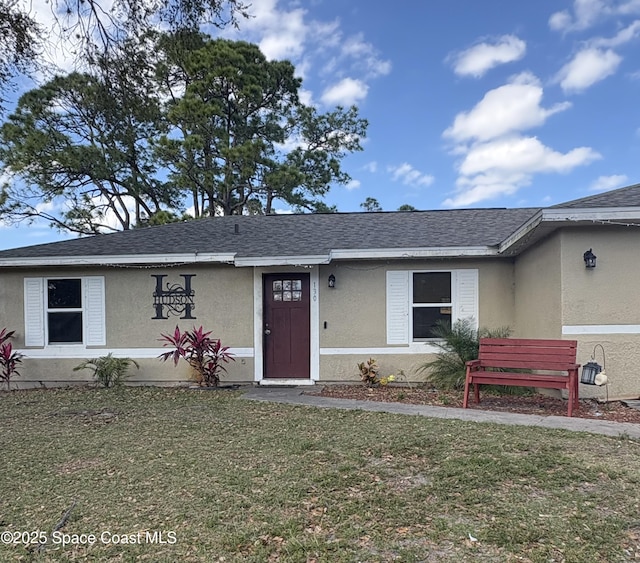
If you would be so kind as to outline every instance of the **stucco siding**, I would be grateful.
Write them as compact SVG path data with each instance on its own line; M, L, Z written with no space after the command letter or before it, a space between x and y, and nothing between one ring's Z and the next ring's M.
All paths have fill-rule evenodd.
M640 398L640 378L637 373L640 362L640 290L637 283L640 278L640 263L636 260L632 249L637 247L638 227L604 227L600 225L596 228L576 228L562 232L562 273L563 330L566 338L576 339L579 343L578 362L584 365L594 353L594 347L600 343L604 349L609 385L605 389L584 384L580 386L580 395L586 397L609 398ZM583 253L591 248L597 257L596 268L590 269L584 268ZM595 352L595 359L600 365L604 365L604 358L599 346Z
M640 278L640 264L633 250L638 247L639 228L600 228L596 229L576 229L562 231L562 274L563 325L619 325L623 324L640 325L640 289L638 285ZM591 248L597 257L596 268L587 269L583 260L583 253Z
M515 259L515 321L513 337L558 339L562 337L562 303L561 238L558 234L554 234L528 250Z
M396 374L402 369L410 381L424 381L426 374L416 372L419 366L433 358L433 353L437 350L431 343L417 342L404 346L388 345L386 339L386 272L399 270L420 271L446 271L460 269L478 269L479 321L480 326L491 328L514 325L514 307L513 264L510 260L409 260L401 261L338 263L320 267L320 382L358 380L357 364L373 356L378 361L382 375ZM326 287L329 274L335 275L337 286L333 289ZM349 354L350 349L361 349L356 353ZM337 349L340 353L329 353Z
M20 388L51 387L94 383L92 373L89 369L74 371L74 367L81 363L82 359L48 359L26 358L24 362L21 375L13 379L11 385L12 389ZM164 362L156 358L150 358L142 359L138 358L139 370L133 364L129 370L126 385L158 385L163 386L188 385L193 383L188 365L182 359L176 367L171 361ZM221 385L233 383L245 383L251 381L253 370L253 358L238 358L226 365L227 373L221 373Z
M405 381L409 383L424 382L427 374L418 370L419 366L433 359L433 355L429 354L422 355L418 354L384 354L372 356L376 361L380 369L379 373L381 377L393 374L398 376L398 382L402 382L400 371L404 372ZM359 378L358 364L369 359L369 356L352 354L354 355L320 355L320 381L325 383L340 382L358 382Z
M241 352L243 356L228 364L225 381L253 381L253 279L251 269L240 269L223 265L204 267L200 266L157 269L128 267L124 268L84 268L41 270L5 270L0 275L0 326L15 330L14 347L23 350L26 356L21 367L21 376L15 379L16 384L30 386L43 384L58 385L92 380L90 371L73 372L73 368L86 358L93 358L112 352L119 357L131 357L140 363L140 370L131 369L130 383L143 384L181 383L189 380L188 368L183 362L176 368L170 363L163 364L156 358L163 350L160 334L173 332L177 324L183 330L201 326L221 339L223 344ZM106 345L99 347L68 345L37 347L25 347L24 297L24 278L81 278L87 276L104 276ZM169 318L157 319L153 296L156 285L154 274L165 274L164 284L184 284L181 274L195 275L191 281L195 305L192 315L195 319L181 319L179 315L164 315ZM242 295L246 298L233 299L229 295Z

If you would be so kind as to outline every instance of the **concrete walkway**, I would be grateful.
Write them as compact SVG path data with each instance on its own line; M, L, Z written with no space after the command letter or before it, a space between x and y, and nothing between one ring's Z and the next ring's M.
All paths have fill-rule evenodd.
M614 436L624 435L634 439L640 439L640 424L620 423L602 420L559 416L546 416L433 406L344 399L337 399L304 394L305 391L310 391L309 387L283 388L254 386L244 393L243 398L250 400L308 406L322 408L349 409L461 420L466 421L541 427L593 433Z

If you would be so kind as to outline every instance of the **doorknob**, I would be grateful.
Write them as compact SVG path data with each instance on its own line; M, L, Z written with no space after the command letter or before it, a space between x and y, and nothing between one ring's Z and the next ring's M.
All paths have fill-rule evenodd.
M266 335L269 335L271 332L269 328L267 328L264 330L264 334Z

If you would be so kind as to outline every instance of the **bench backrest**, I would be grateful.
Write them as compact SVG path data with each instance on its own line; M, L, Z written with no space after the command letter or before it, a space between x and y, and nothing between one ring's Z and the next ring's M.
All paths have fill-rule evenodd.
M534 339L498 338L480 338L479 359L482 365L489 367L557 371L566 371L569 366L576 363L577 340L550 340Z

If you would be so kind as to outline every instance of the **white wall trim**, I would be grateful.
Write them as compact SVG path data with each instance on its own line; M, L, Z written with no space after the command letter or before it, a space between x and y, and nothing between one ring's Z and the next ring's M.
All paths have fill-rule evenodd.
M318 381L320 377L320 300L319 277L319 268L315 267L310 271L310 366L310 379L313 381Z
M591 208L548 208L542 210L542 215L543 221L585 221L628 220L636 220L640 219L640 207Z
M501 255L503 253L508 249L523 238L532 231L538 227L542 220L542 210L536 213L515 231L500 243L498 250Z
M133 255L83 256L41 257L29 258L21 257L0 259L0 266L7 267L20 267L94 265L143 264L156 264L160 266L168 264L219 263L233 263L236 253L181 253L174 254L151 255L147 254Z
M424 258L436 257L440 258L445 257L451 258L462 257L487 256L498 256L498 251L494 248L486 246L469 246L467 247L435 247L427 248L355 249L332 249L331 254L331 260L363 259Z
M262 379L259 383L259 385L264 386L306 386L315 385L315 380L303 378L279 379L270 379Z
M279 266L313 266L319 264L328 264L330 261L330 255L313 255L309 256L294 256L254 257L243 257L234 259L234 265L237 267L256 267Z
M168 348L86 348L83 346L50 346L38 349L32 348L26 348L17 351L25 355L26 359L92 359L104 356L110 353L119 358L146 359L158 358L159 355L170 350ZM254 356L254 348L230 348L229 352L233 353L236 358L250 358Z
M254 268L253 273L253 294L254 314L253 318L254 326L254 348L255 352L254 367L254 381L260 383L263 378L264 363L263 348L263 284L262 277L263 271L258 268Z
M253 278L254 320L254 381L260 384L264 384L263 320L263 274L273 274L282 273L278 267L254 267ZM300 273L309 273L310 287L310 381L318 381L320 377L320 366L319 347L320 333L319 326L320 312L319 269L315 267L307 267ZM305 379L295 381L309 381Z
M433 344L425 342L414 342L408 346L384 347L378 347L330 348L320 348L320 355L324 356L331 355L353 355L374 357L385 355L403 355L426 354L433 354L441 351L440 348Z
M640 325L564 325L562 328L562 335L586 335L595 334L599 335L612 334L640 334Z

